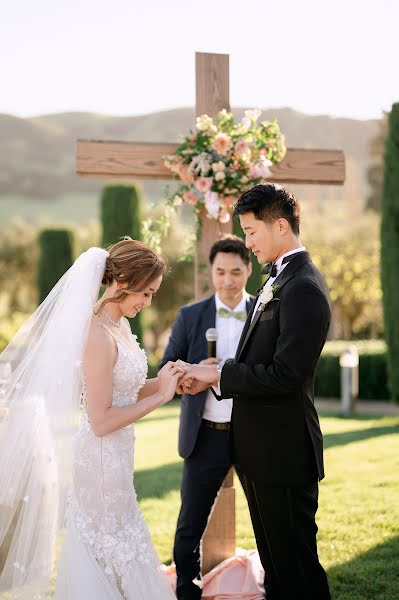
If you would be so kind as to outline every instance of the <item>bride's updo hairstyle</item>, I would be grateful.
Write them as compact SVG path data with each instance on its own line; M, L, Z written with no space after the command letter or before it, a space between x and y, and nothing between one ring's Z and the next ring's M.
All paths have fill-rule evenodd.
M115 281L126 284L126 287L117 291L113 298L108 298L101 306L100 311L108 302L115 302L119 303L123 301L129 293L142 293L149 287L151 283L168 272L168 265L166 259L159 255L152 249L143 243L130 238L126 238L106 248L110 255L106 261L105 269L102 284L108 287Z

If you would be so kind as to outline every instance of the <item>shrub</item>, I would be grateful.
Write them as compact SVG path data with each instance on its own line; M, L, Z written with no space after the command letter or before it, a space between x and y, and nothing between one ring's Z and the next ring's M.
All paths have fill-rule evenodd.
M69 269L73 262L73 232L67 229L45 229L40 233L39 237L40 255L38 267L38 281L39 303L41 303L65 272Z
M340 371L339 358L341 353L350 345L355 345L359 353L359 398L367 400L387 400L390 396L387 383L387 352L385 343L378 340L368 341L335 341L327 342L320 358L316 373L315 390L315 396L320 397L340 398Z

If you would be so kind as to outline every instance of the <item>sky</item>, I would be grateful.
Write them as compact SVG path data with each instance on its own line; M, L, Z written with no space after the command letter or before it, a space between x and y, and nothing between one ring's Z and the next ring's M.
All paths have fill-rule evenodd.
M326 114L360 119L379 118L399 97L398 59L399 55L399 0L274 0L52 0L3 0L0 12L0 112L25 117L58 112L87 111L113 115L134 115L185 106L193 106L195 102L194 51L230 53L230 96L232 106L271 108L288 106L308 114Z

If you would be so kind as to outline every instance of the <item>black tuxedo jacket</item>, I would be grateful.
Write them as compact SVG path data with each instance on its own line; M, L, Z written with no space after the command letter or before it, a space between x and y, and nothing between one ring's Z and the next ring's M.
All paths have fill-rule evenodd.
M216 310L215 295L211 297L181 308L173 326L172 331L161 365L162 366L169 361L183 360L192 364L196 364L207 357L207 342L204 334L208 328L215 328ZM184 458L189 457L194 449L201 424L207 391L194 395L183 395L181 401L180 425L179 430L179 454ZM253 296L249 296L246 306L247 314L251 310Z
M255 303L245 325L234 361L225 362L222 372L220 385L222 398L233 397L233 407L231 433L233 455L236 465L250 479L262 481L269 485L301 485L324 478L323 457L323 444L318 417L314 404L314 381L316 365L326 339L330 323L330 303L327 285L306 251L292 258L273 284L279 286L274 298L262 313L257 311L251 324L251 318Z

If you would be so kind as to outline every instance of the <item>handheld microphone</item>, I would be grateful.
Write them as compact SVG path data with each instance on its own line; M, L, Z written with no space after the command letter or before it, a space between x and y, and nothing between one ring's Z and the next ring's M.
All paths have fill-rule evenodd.
M205 333L206 341L207 339L208 358L212 357L216 358L216 343L218 335L217 329L215 328L209 328Z

